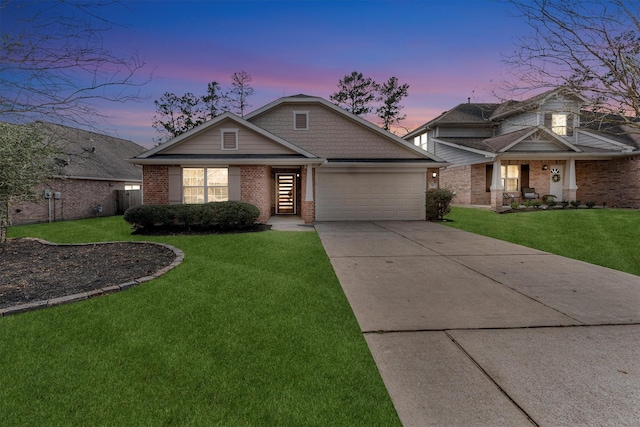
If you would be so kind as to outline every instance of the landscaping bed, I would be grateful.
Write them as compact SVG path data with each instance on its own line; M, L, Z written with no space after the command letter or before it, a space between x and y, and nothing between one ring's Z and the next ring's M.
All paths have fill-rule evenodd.
M151 243L126 242L79 245L60 245L48 244L32 239L9 239L6 251L0 254L0 308L2 308L86 292L131 281L152 274L173 262L176 257L174 251L167 247Z

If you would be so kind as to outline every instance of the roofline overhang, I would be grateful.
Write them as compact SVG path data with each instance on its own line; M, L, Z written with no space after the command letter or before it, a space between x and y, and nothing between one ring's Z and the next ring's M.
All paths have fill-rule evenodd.
M284 166L315 165L320 165L326 162L326 159L318 158L273 159L230 159L226 158L222 159L175 159L161 158L163 159L148 158L142 159L138 158L126 159L127 162L138 165L182 165L187 166L220 165L261 165Z
M433 138L433 141L458 149L459 149L475 153L476 154L484 155L486 157L495 157L496 154L488 151L485 151L468 147L451 142L443 140L437 138Z
M67 179L82 180L105 181L130 182L142 182L142 178L112 178L83 176L61 175L52 175L51 178L58 179Z
M496 156L495 160L503 159L510 160L565 160L569 159L592 160L609 160L613 158L628 156L631 153L610 153L612 154L598 153L572 152L550 152L538 153L526 152L518 153L512 152L510 153L501 153Z
M449 166L452 164L445 162L405 162L401 163L393 162L357 162L328 162L323 164L321 168L361 168L384 169L400 169L409 171L410 170L419 169L424 171L433 168L440 168Z

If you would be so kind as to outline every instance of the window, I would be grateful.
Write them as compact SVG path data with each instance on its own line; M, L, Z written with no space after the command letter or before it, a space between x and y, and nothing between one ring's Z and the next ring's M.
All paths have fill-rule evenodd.
M550 129L556 134L560 136L573 136L573 115L564 113L545 113L545 126Z
M238 150L238 135L239 129L221 129L221 138L222 150Z
M294 116L294 130L308 130L308 120L309 112L307 111L295 111L293 112Z
M519 191L519 165L502 165L501 168L502 179L502 183L503 191L507 191L511 192L515 191Z
M567 118L566 114L552 114L552 123L551 127L552 131L558 135L566 136L567 132Z
M139 190L141 189L141 185L139 184L125 184L124 186L124 190Z
M228 200L228 168L183 168L183 202L186 204L194 204Z

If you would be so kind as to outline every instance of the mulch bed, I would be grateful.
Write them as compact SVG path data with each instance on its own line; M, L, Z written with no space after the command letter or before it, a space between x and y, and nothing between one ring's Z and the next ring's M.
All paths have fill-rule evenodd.
M125 242L79 245L52 245L29 239L9 239L6 251L0 253L0 309L17 305L90 291L113 285L117 285L150 275L171 264L176 257L175 251L158 244Z

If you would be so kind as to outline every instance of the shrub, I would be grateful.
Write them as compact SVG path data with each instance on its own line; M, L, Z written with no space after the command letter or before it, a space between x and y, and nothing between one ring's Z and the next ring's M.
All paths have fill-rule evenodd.
M446 214L450 212L450 203L455 194L453 191L446 189L437 189L435 190L430 190L426 192L426 219L430 221L435 221L442 220Z
M565 208L571 203L567 200L562 200L561 202L562 208Z
M596 202L590 201L588 202L586 202L586 206L590 209L594 207L596 204Z
M524 206L528 208L532 206L532 202L530 200L526 200L524 203Z
M511 208L515 210L516 209L518 209L519 205L519 203L517 202L512 202L510 205Z
M548 195L544 195L543 198L544 204L546 204L548 206L555 206L556 202L555 201L556 196L547 194Z
M135 228L179 228L218 229L222 230L241 229L254 224L260 213L258 208L248 203L233 201L215 202L203 204L150 205L142 205L129 208L124 215L124 219Z
M539 208L542 204L542 202L538 200L537 200L533 202L532 201L532 205L536 208Z
M580 206L580 201L578 200L574 200L576 201L571 201L570 203L572 207L577 208Z

